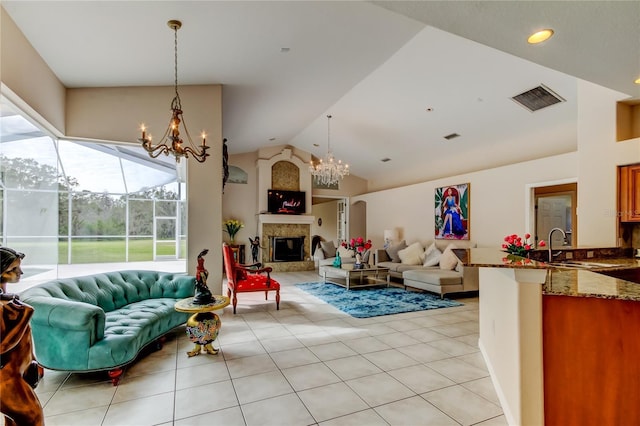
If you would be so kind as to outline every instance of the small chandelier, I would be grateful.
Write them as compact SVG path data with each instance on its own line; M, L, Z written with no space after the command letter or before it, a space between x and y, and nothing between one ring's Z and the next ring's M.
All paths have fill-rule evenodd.
M175 80L175 95L171 103L172 116L166 131L160 140L162 143L153 146L151 135L147 135L144 124L141 125L142 137L137 140L142 143L142 147L147 151L152 158L156 158L163 153L166 155L172 154L176 157L176 162L180 162L181 157L189 158L189 154L200 163L204 162L209 155L206 151L210 148L206 143L206 134L203 132L201 136L202 140L201 146L197 147L192 141L191 137L184 121L180 97L178 92L177 37L177 30L181 28L182 24L179 20L171 20L166 23L174 32L174 58ZM187 137L188 146L183 146L183 140L180 136L179 126L182 121L184 132Z
M330 139L330 123L331 115L327 115L328 123L328 148L326 157L315 164L312 160L310 163L309 170L314 178L316 183L326 186L332 186L336 184L347 175L349 175L349 167L347 163L343 164L341 160L336 161L331 150Z

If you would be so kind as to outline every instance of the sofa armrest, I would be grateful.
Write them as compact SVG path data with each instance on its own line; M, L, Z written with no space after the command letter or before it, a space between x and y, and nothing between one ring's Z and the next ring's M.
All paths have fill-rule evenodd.
M462 278L463 287L463 291L475 291L479 290L479 268L470 266L462 266L459 271L462 272L463 277Z
M375 264L377 264L381 262L387 262L391 261L390 256L389 258L388 254L385 249L376 249L375 252Z
M32 327L47 327L71 331L87 331L90 336L89 347L104 338L105 320L105 312L100 307L93 305L87 303L51 297L33 297L28 302L34 309L34 314L32 318Z

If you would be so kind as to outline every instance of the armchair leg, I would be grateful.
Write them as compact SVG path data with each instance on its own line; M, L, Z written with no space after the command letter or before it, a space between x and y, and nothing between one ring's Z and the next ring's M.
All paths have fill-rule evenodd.
M276 302L277 310L279 310L280 296L279 290L280 289L276 290Z
M233 313L236 314L237 299L237 295L234 291L233 293L232 299L233 309Z
M265 300L268 300L268 291L265 291Z

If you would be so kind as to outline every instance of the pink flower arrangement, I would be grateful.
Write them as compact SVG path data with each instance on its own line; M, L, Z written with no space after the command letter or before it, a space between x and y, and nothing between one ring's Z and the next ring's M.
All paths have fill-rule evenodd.
M521 256L526 256L534 247L530 240L531 236L529 233L525 233L523 238L516 234L508 235L504 238L504 243L502 243L502 248L506 250L508 253ZM538 244L539 247L545 247L546 245L545 241L540 240Z
M354 251L357 253L362 253L367 250L368 250L372 247L371 240L365 240L361 237L356 237L358 238L353 238L349 241L344 241L341 245L346 248Z

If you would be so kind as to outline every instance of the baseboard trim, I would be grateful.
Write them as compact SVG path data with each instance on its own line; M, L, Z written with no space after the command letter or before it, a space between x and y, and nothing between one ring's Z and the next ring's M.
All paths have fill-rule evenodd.
M495 369L493 367L487 354L484 346L480 338L478 341L478 345L490 375L491 380L499 400L505 417L509 425L517 425L514 417L512 411L509 406L505 395L500 385L496 379Z

